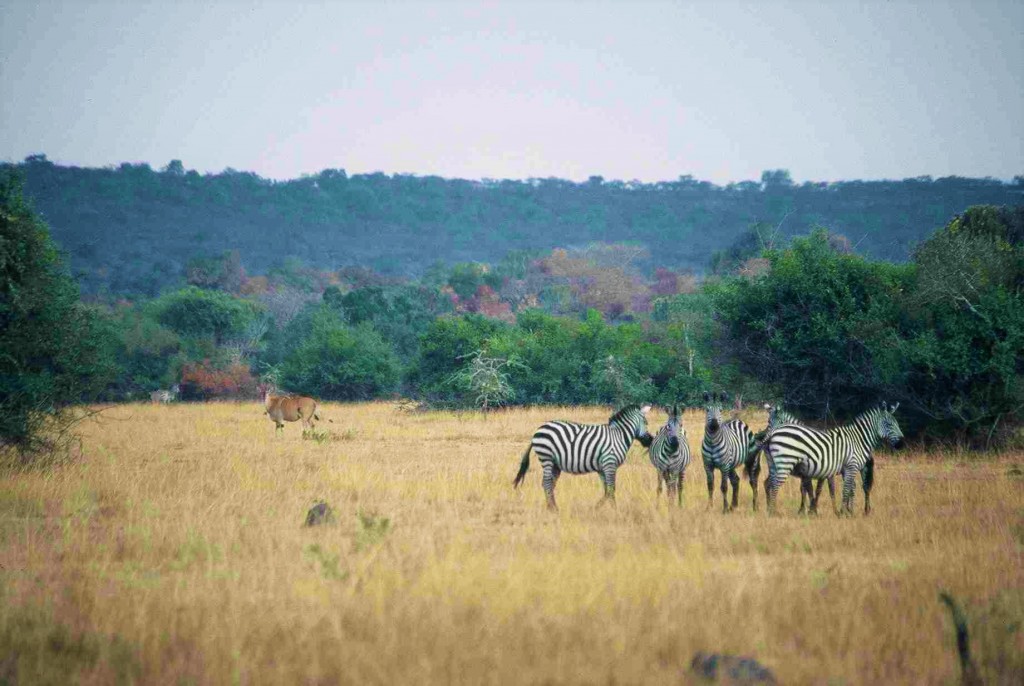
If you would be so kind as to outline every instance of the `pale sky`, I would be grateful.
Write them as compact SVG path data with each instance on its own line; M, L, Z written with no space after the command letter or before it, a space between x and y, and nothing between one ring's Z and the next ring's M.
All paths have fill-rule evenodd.
M459 0L406 2L132 2L0 0L0 160L15 161L39 152L56 162L88 167L145 161L158 169L174 158L203 173L231 168L280 180L331 168L477 179L542 177L671 180L686 174L720 183L758 178L764 169L787 168L797 181L960 175L1011 178L1024 170L1024 1L820 2L464 2Z

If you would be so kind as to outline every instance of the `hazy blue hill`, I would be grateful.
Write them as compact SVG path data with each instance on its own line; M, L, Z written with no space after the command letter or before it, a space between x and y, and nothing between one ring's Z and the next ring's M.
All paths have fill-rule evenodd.
M416 275L434 261L499 261L509 250L566 247L597 241L642 243L651 250L651 265L704 270L713 251L726 247L754 222L781 223L783 235L803 234L818 225L846 235L861 253L879 258L905 260L916 243L972 204L1021 204L1024 194L1020 176L1011 185L990 179L949 178L792 185L784 172L766 172L762 182L745 182L722 187L683 176L678 181L646 184L593 179L580 184L558 179L472 181L432 177L374 174L349 176L342 170L326 170L314 176L279 183L230 169L216 175L201 175L173 163L161 172L136 163L101 169L58 166L36 155L16 166L25 178L25 192L49 224L54 238L70 256L71 268L86 292L153 294L179 278L188 259L236 248L249 272L264 272L290 255L324 269L361 264L387 273Z

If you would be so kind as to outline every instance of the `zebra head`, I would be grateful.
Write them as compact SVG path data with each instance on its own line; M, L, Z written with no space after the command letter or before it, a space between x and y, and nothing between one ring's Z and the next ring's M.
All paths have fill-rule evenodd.
M898 450L902 448L904 444L904 435L894 414L900 404L889 405L883 400L878 410L875 425L878 436L883 440L889 443L892 448Z
M674 405L670 408L667 408L668 416L668 421L666 425L669 437L679 438L681 425L681 412L678 405Z
M706 391L703 396L706 404L706 424L705 429L706 433L713 434L717 432L722 424L723 404L726 399L726 393L713 393L709 395Z
M631 405L621 409L613 415L609 420L609 424L617 426L632 439L647 439L651 438L647 429L647 416L651 409L651 405Z
M768 428L773 429L785 424L799 423L793 415L786 411L778 404L770 404L766 403L763 408L768 411Z

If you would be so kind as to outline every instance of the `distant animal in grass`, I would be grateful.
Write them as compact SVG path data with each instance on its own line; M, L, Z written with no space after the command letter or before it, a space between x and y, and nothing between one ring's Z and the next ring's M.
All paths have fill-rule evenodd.
M180 386L176 384L169 389L162 389L151 392L150 397L152 403L163 404L167 404L177 400L180 393Z
M305 396L276 394L276 389L266 384L260 384L258 388L261 400L265 406L265 413L275 424L275 433L283 430L285 422L301 421L304 432L313 429L316 421L321 420L317 410L318 405L316 400Z

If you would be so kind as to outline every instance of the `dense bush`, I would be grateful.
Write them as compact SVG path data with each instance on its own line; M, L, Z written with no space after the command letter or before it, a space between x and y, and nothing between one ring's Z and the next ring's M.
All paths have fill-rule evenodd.
M152 302L151 307L160 323L184 337L210 337L217 343L229 338L243 335L247 327L256 320L259 308L253 303L223 292L205 290L192 285L183 289L163 295Z
M365 400L388 395L397 390L400 379L401 369L397 356L380 334L368 323L350 327L329 309L320 308L312 318L309 333L301 343L288 353L281 366L281 385L290 391L330 400Z
M742 371L778 388L787 405L812 417L850 417L876 399L882 383L874 352L886 343L900 319L899 297L913 273L911 268L836 252L824 231L819 231L808 237L795 239L790 249L766 252L771 271L755 279L739 277L723 280L708 287L724 329L720 344L727 347L726 355L736 360Z
M1024 415L1024 209L973 208L951 222L917 249L914 262L905 266L872 261L837 250L824 231L793 242L792 248L766 252L771 271L756 278L728 278L709 287L722 327L722 348L745 372L772 386L778 397L807 416L844 419L881 397L900 401L908 433L929 440L951 440L968 447L991 447L1015 439Z
M186 362L181 369L180 391L182 400L243 399L251 399L257 396L257 381L246 364L236 361L220 367L208 359L198 362Z
M7 172L0 172L0 351L0 448L14 447L26 455L47 444L46 428L64 427L67 416L64 411L69 404L91 398L108 383L114 371L110 355L109 332L96 312L79 304L77 286L65 271L46 226L24 202L19 179Z

